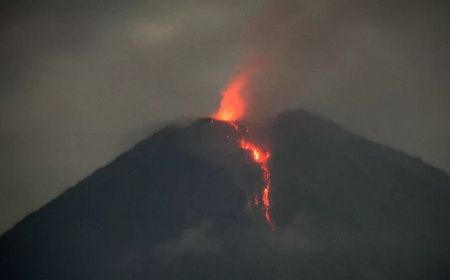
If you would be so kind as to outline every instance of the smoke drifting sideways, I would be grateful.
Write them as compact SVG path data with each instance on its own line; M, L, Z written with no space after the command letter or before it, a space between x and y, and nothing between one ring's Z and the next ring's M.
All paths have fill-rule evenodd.
M246 81L247 118L257 121L266 119L284 110L301 108L318 113L332 119L356 133L383 144L388 145L423 159L434 166L450 171L450 149L447 144L450 140L450 104L449 85L445 73L450 72L450 56L447 50L450 37L447 27L450 23L447 15L450 10L449 3L437 0L425 3L420 1L391 1L387 3L377 3L370 1L268 1L258 16L252 18L244 28L243 39L245 43L237 65L237 73L245 73L250 60L265 61Z
M245 54L249 57L263 57L270 62L270 67L262 68L251 84L249 117L258 120L284 110L301 108L321 114L337 122L356 133L383 144L391 146L423 159L434 166L450 171L450 113L448 109L450 105L449 84L445 75L450 71L450 55L448 51L450 39L448 13L450 9L448 1L391 1L387 2L371 1L273 1L268 3L263 12L250 23L245 30L246 46Z
M415 155L419 155L427 161L436 163L436 158L449 163L437 164L446 169L450 166L450 149L445 144L433 152L432 142L442 144L444 139L450 140L450 133L446 132L450 124L450 114L446 107L434 102L438 99L450 106L450 96L446 93L449 85L441 78L429 74L430 70L417 57L424 61L438 59L428 53L422 53L422 40L433 33L436 45L430 46L449 62L449 55L439 44L447 42L448 34L443 34L439 31L448 21L435 8L439 6L448 7L444 2L435 1L433 5L414 3L402 7L400 3L389 4L347 1L280 1L268 3L262 14L248 25L245 31L247 47L236 74L223 92L220 106L213 118L231 122L245 117L262 123L269 116L290 108L302 107L326 115L361 135ZM433 84L433 98L424 93L428 84ZM250 61L265 61L256 67L248 67ZM419 23L427 27L420 30L415 29ZM428 108L423 108L423 102L429 103ZM438 17L429 16L434 11ZM434 153L431 160L430 153Z

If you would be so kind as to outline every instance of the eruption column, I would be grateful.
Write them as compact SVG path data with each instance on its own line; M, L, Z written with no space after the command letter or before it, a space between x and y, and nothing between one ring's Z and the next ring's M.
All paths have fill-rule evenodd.
M246 72L240 72L233 80L223 92L222 95L222 99L219 107L212 117L215 119L228 122L236 121L244 116L246 108L246 103L243 96L243 92L247 89L250 73Z

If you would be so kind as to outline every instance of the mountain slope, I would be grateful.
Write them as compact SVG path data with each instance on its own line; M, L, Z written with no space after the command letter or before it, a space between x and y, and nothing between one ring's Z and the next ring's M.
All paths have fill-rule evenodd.
M261 185L259 171L233 141L236 132L223 123L200 120L186 127L167 127L139 144L90 176L41 209L30 215L0 238L0 276L4 279L309 279L448 279L450 275L450 191L448 175L404 154L376 144L350 133L331 122L302 111L292 111L280 115L265 127L258 128L252 136L272 147L273 215L278 226L277 232L268 231L260 212L248 207L249 196Z

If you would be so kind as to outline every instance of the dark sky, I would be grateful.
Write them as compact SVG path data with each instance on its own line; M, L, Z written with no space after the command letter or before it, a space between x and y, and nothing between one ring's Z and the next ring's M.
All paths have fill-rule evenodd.
M449 172L450 168L450 93L447 75L450 71L448 1L339 1L335 0L297 1L141 1L89 1L49 0L35 1L9 0L0 5L0 185L0 232L4 231L31 210L39 207L167 122L184 120L207 115L214 110L220 99L220 90L238 66L249 57L258 56L270 61L254 82L250 105L253 118L261 119L288 108L302 108L325 115L358 134L407 152Z

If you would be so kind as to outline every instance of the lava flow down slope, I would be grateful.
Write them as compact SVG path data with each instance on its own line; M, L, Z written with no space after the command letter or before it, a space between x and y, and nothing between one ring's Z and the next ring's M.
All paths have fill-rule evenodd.
M450 279L450 188L448 175L415 158L350 133L333 122L303 111L284 112L263 125L256 126L245 121L246 106L244 95L247 90L249 75L239 73L224 90L221 105L211 117L197 120L186 126L168 125L95 172L40 209L29 215L0 238L0 279L9 279L214 279Z
M244 96L248 91L248 86L252 75L254 71L253 68L248 67L239 72L231 81L222 94L222 98L218 110L213 114L212 118L226 123L237 132L238 136L237 142L239 148L247 152L254 163L258 165L260 170L263 183L260 193L254 194L249 204L256 206L260 206L260 200L264 212L264 216L266 221L272 230L277 229L271 215L271 173L269 165L270 151L266 150L259 144L247 138L248 128L242 129L237 121L245 116L247 106Z

